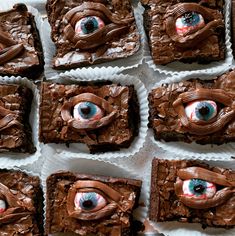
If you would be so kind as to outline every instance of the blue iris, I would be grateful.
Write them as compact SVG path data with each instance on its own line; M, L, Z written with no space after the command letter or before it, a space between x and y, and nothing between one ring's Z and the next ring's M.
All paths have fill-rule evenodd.
M187 26L195 26L200 23L200 17L198 13L194 12L188 12L184 14L182 18L183 25L184 23Z
M85 192L79 201L79 204L82 209L85 210L91 210L95 208L98 204L98 199L97 201L96 193L94 192L87 192L86 194Z
M190 192L194 195L199 196L205 193L207 188L207 182L203 180L199 179L191 179L189 183L189 188Z
M81 102L78 107L78 111L80 115L83 119L90 119L94 116L96 115L97 111L97 105L94 104L90 102Z
M207 121L211 119L216 111L212 104L211 104L208 102L201 102L196 106L195 111L196 117L201 120Z
M82 20L81 25L81 29L84 34L88 34L92 33L99 28L99 24L96 18L92 16L87 16L89 17L84 17Z

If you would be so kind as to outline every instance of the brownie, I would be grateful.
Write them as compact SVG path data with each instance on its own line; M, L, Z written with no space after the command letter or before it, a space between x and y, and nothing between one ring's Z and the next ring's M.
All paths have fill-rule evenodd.
M229 228L235 226L235 171L218 167L213 167L199 161L183 160L161 160L155 158L152 163L151 195L150 196L150 210L149 215L150 219L157 222L170 221L176 221L194 223L201 223L203 227L208 227L206 226Z
M36 150L32 141L32 131L29 122L29 116L31 108L31 104L33 97L32 91L28 88L24 86L15 84L0 84L0 152L7 152L30 153L34 153Z
M46 233L73 232L79 235L98 235L109 236L113 235L128 236L134 236L132 226L132 212L135 207L137 207L140 193L141 181L130 179L116 178L103 176L89 175L67 172L58 172L51 175L47 178L47 193L46 224Z
M9 75L7 76L16 75L25 76L36 80L43 70L43 56L41 44L40 39L36 25L34 19L34 17L28 10L25 4L15 4L11 10L3 12L0 12L0 75Z
M40 141L44 143L84 143L88 145L91 153L117 150L129 147L135 136L138 136L139 118L139 107L136 93L133 85L128 86L124 86L107 82L95 84L93 83L61 84L42 82L40 110Z
M95 64L121 58L125 58L132 55L137 52L140 46L140 38L136 24L130 0L99 0L93 1L73 0L69 1L59 0L47 0L47 4L46 7L48 15L48 19L51 26L51 37L56 47L56 54L53 61L53 67L57 69L66 69Z
M42 202L43 204L42 193L39 177L31 176L21 171L15 170L9 170L1 169L0 172L0 235L6 235L10 236L17 235L27 236L31 235L36 236L43 236L43 209Z
M169 141L181 141L189 143L194 142L201 144L220 144L232 141L235 141L235 108L233 104L235 97L235 71L230 71L212 80L208 81L204 81L197 79L170 84L164 84L160 87L153 89L149 95L149 125L154 131L155 139Z
M178 61L189 63L193 62L204 63L208 63L212 61L216 61L223 60L225 56L225 29L223 12L224 0L196 1L170 0L169 1L161 0L141 0L145 10L143 15L144 19L144 26L147 35L152 56L154 63L164 65L171 62Z

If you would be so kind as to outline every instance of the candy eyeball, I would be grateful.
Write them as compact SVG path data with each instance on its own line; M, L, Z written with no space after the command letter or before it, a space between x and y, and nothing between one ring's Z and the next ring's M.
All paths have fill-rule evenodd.
M6 202L4 200L0 199L0 213L1 213L5 212L6 208Z
M190 103L186 106L185 107L185 112L187 117L192 121L209 121L217 115L217 109L218 111L217 105L214 101L208 100L202 100L200 101L195 101Z
M77 192L74 200L75 208L76 209L80 209L84 211L88 211L92 212L97 211L101 209L107 205L107 202L105 198L101 195L95 192Z
M216 185L212 183L199 179L192 179L188 180L185 180L183 183L183 195L188 197L201 198L211 198L215 195L216 191Z
M73 113L73 117L78 120L87 121L92 121L101 119L104 115L104 113L101 109L100 107L95 104L91 102L80 102L74 106Z
M102 29L105 25L104 21L99 17L97 16L86 16L88 17L84 17L77 22L75 26L75 30L76 34L81 35L85 35L90 34L96 31L97 30Z
M182 36L186 35L191 32L197 30L198 30L204 27L205 26L205 22L204 19L201 14L200 14L196 12L186 12L178 18L177 17L176 24L176 30L177 34Z

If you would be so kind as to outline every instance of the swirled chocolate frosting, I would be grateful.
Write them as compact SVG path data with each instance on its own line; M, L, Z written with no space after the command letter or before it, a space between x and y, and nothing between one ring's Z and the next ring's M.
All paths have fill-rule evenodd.
M144 17L144 24L146 32L148 36L149 44L153 60L157 64L164 65L176 61L181 61L186 63L190 63L195 61L201 63L207 63L212 61L216 61L224 59L224 27L224 18L222 14L224 1L196 1L191 2L179 1L165 1L161 0L155 1L142 0L142 3L145 8Z
M203 228L208 226L215 227L230 228L235 226L235 172L232 170L219 167L214 163L214 167L198 161L174 160L161 160L155 158L152 163L152 176L151 185L150 208L150 219L158 222L161 221L176 221L194 223L201 223Z
M40 111L40 140L45 143L83 143L87 144L91 152L102 152L114 150L124 147L129 147L135 137L138 133L139 119L139 111L136 93L133 86L123 86L106 82L98 85L90 84L73 84L69 85L63 84L43 83L42 86Z
M139 38L139 34L136 26L132 8L129 0L117 1L102 1L104 0L93 1L71 0L73 1L55 0L47 0L47 7L48 19L52 29L52 39L56 46L57 51L53 61L53 66L58 69L73 68L79 66L94 64L112 60L120 58L124 58L132 55L138 51L140 45Z
M198 79L194 79L182 82L170 84L169 85L165 84L161 87L153 89L149 95L150 117L150 121L149 125L153 128L156 139L162 139L168 141L177 141L192 142L194 141L201 144L206 144L210 143L219 144L235 140L235 129L234 131L235 113L234 101L235 95L235 88L234 83L235 75L235 71L230 71L211 81L202 81Z
M46 233L70 232L87 235L93 234L96 235L113 235L117 236L126 235L133 235L132 220L132 211L137 205L140 192L141 181L129 179L117 178L101 176L77 174L69 172L57 172L48 177L47 182L47 208L46 229Z
M42 201L42 192L40 188L40 182L38 177L29 176L26 174L20 171L0 170L0 203L5 202L5 207L0 209L0 235L6 235L11 236L18 235L22 235L39 236L43 236Z
M34 19L34 16L28 12L26 5L22 4L17 4L13 6L13 8L8 11L0 12L0 74L5 75L18 75L30 77L32 79L36 79L41 74L43 67L43 60L42 49L39 36Z

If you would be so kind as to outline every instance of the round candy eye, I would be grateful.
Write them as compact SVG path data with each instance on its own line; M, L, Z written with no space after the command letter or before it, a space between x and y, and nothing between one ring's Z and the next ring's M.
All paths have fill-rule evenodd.
M104 115L104 112L95 104L91 102L81 102L74 106L73 115L75 119L82 120L97 120L101 119Z
M211 198L215 195L216 191L216 187L215 184L199 179L191 179L183 182L183 194L186 196L190 197L207 198Z
M185 107L185 111L186 115L190 120L195 121L203 120L204 121L208 121L215 117L217 114L217 105L214 101L208 100L205 100L201 101L197 101L190 103Z
M90 34L99 29L103 28L105 25L104 21L99 17L95 16L88 16L81 19L76 23L75 28L75 32L79 35L83 35Z
M75 198L74 202L76 210L77 209L81 209L85 211L93 211L91 212L97 211L101 209L107 205L107 201L104 198L104 197L99 194L95 192L77 192Z
M0 213L1 213L5 212L6 208L6 202L4 200L0 200Z
M199 14L196 12L186 12L186 13L182 15L178 18L177 17L176 24L176 30L178 34L182 36L187 34L192 31L198 30L204 27L205 26L205 22L204 19L201 14Z

